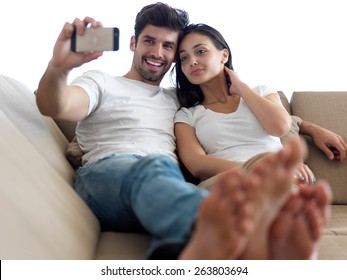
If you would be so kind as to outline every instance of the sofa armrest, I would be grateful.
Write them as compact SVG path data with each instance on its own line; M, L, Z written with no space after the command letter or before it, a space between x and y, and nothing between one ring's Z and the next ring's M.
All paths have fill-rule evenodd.
M298 116L304 120L317 124L338 134L346 141L347 139L347 116L346 112L347 104L347 92L294 92L290 103L292 112L294 115ZM322 151L318 149L310 139L308 138L309 154L306 162L313 171L316 177L326 179L331 185L334 196L333 204L347 204L347 162L341 163L337 161L330 161Z

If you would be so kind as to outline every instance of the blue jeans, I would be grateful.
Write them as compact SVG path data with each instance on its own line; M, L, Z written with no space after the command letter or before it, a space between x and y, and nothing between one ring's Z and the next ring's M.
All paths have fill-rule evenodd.
M149 252L154 252L158 247L170 244L184 244L189 240L200 203L209 192L186 182L178 166L168 156L160 155L151 155L143 157L135 155L113 155L79 169L76 179L75 188L100 221L102 230L107 230L127 232L139 232L144 230L154 237Z

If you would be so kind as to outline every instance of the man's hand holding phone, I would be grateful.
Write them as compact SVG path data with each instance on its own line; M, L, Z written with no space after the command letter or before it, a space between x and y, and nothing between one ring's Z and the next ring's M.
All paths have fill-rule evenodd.
M83 36L86 30L90 28L97 29L102 27L102 23L90 17L86 17L82 20L77 18L71 23L66 23L63 28L56 42L54 47L53 56L50 62L51 67L58 71L62 74L68 74L68 72L74 68L81 66L83 64L99 58L104 53L101 51L95 51L75 52L71 51L71 43L73 35L75 34L78 36Z

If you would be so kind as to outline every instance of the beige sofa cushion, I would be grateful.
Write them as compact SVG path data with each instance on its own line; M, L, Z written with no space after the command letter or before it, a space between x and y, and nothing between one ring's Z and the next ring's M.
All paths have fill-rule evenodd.
M320 241L318 253L318 259L323 260L347 260L347 236L346 236L345 236L323 235Z
M347 209L347 205L333 205L331 210L331 217L326 226L323 233L319 247L319 253L318 258L327 260L328 259L332 259L336 260L339 259L343 260L347 260Z
M345 236L346 240L347 238L347 205L333 205L331 211L331 217L327 225L324 230L324 235L340 235Z
M149 247L151 241L151 237L149 235L137 233L106 232L102 232L101 235L99 245L96 254L95 258L99 260L140 260L146 258L146 253Z
M57 172L71 185L73 184L73 178L74 170L65 158L65 152L68 142L53 120L47 117L43 117L38 110L36 104L35 95L24 85L14 79L1 75L0 76L0 108L3 112L21 132L42 155ZM17 152L12 148L12 153Z
M87 259L94 258L100 230L98 221L85 204L66 181L54 169L22 133L0 109L0 145L1 149L0 166L1 173L0 180L0 221L1 225L0 236L0 259Z
M347 260L347 209L347 205L333 205L331 209L331 217L324 229L323 234L320 241L318 259L340 259Z
M294 92L292 96L291 105L292 113L300 117L305 120L315 123L336 133L341 135L344 140L347 141L347 132L346 128L347 122L347 116L346 112L347 104L347 92ZM308 155L307 163L316 175L317 178L324 178L331 184L334 197L333 204L347 204L347 162L341 163L337 161L329 161L323 152L318 149L312 142L308 141L309 145L309 157Z

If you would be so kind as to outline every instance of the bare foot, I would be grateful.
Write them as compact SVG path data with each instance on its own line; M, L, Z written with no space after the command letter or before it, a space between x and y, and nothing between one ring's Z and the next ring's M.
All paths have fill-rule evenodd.
M271 257L273 259L290 259L294 260L305 259L313 259L317 257L317 252L320 235L323 227L329 218L330 214L330 207L332 196L330 186L325 182L320 180L314 185L310 185L301 189L289 199L280 212L272 226L269 238Z
M231 170L220 177L210 194L202 203L200 207L194 232L190 241L185 248L180 256L180 259L237 259L245 247L250 233L253 227L252 202L249 200L247 188L243 182L245 176L240 170Z
M298 162L300 161L305 151L305 147L302 147L302 143L298 138L294 138L287 141L283 149L277 153L268 153L261 158L254 162L249 171L248 178L258 182L252 185L258 186L252 192L254 196L256 210L255 225L254 231L251 235L245 250L240 257L243 259L269 259L270 255L268 240L269 232L271 226L278 213L290 196L294 180L293 171Z

